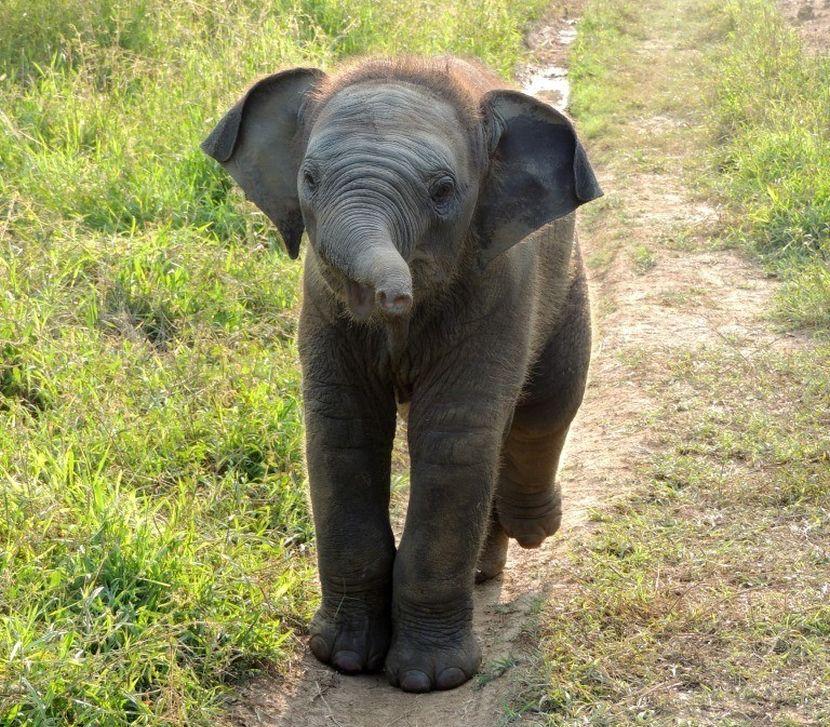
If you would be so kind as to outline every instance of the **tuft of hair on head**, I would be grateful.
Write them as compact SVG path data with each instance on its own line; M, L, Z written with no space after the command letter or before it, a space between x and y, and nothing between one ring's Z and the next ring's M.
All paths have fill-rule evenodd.
M361 83L402 81L421 87L431 94L447 102L456 109L460 120L469 128L475 127L480 119L480 99L488 90L509 85L477 61L448 56L429 58L410 56L403 56L394 58L374 57L360 59L349 64L324 79L313 92L312 99L317 109L321 109L332 96L349 87Z

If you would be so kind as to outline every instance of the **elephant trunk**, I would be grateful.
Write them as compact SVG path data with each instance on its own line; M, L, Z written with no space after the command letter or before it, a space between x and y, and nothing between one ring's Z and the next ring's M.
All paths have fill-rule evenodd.
M345 290L348 304L358 318L367 318L376 306L384 315L395 318L408 316L413 304L413 286L411 272L406 262L396 248L385 224L373 223L353 224L337 236L323 235L319 241L319 250L324 259L338 269L347 279Z

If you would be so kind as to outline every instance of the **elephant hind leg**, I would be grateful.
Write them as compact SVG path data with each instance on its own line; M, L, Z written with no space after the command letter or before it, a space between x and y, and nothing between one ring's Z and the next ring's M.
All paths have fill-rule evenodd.
M545 539L557 531L561 522L561 493L555 477L568 429L568 425L552 431L524 431L515 420L503 448L503 459L496 492L495 507L499 523L507 535L515 539L523 548L535 548L540 546Z
M511 425L502 449L501 467L495 497L495 504L499 522L508 535L527 548L537 547L559 528L561 520L561 496L556 476L561 454L570 425L581 404L586 384L591 348L590 315L584 274L580 271L573 280L559 321L533 367L533 373L527 383L521 400L515 409Z
M494 505L488 527L487 534L480 550L476 566L475 579L476 583L482 583L499 575L503 570L506 562L509 539L507 534L499 521Z
M476 582L481 583L497 576L502 572L506 563L509 538L513 537L524 548L535 548L557 531L561 522L561 493L555 477L569 425L557 431L529 434L521 431L518 425L513 424L503 447L503 457L490 520L486 537L479 554L476 570Z

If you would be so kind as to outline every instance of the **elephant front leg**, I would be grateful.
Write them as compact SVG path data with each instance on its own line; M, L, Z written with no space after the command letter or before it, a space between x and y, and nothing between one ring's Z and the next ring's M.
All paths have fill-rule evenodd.
M393 638L386 662L387 672L391 682L406 691L419 692L456 687L471 678L479 666L482 652L472 632L473 590L476 561L490 514L493 485L503 425L491 411L474 412L475 404L443 405L436 412L414 401L410 416L411 493L405 528L394 567Z
M383 665L391 633L390 608L395 547L388 517L391 445L394 434L394 401L392 396L375 396L352 385L317 384L307 380L305 394L308 470L316 535L322 602L310 626L310 648L317 658L345 673L379 670Z

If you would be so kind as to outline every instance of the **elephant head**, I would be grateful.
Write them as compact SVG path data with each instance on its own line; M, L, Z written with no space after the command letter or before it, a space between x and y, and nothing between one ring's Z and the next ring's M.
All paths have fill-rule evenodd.
M490 262L538 228L602 194L570 120L550 106L516 91L460 82L448 63L446 80L419 73L417 68L377 62L364 65L359 73L333 80L317 69L295 68L258 81L220 121L201 147L226 168L248 196L278 227L291 258L297 257L304 228L308 233L313 262L328 285L356 318L409 316L414 306L454 279L467 263L484 275Z

